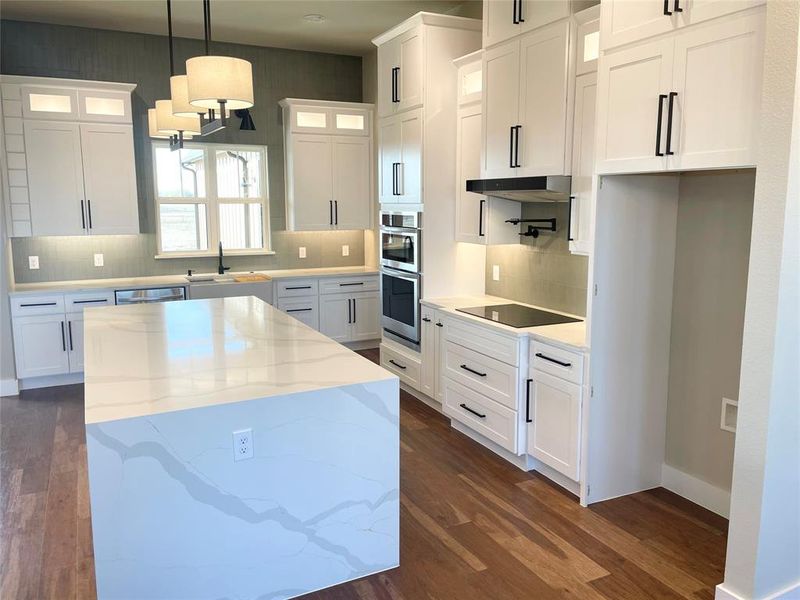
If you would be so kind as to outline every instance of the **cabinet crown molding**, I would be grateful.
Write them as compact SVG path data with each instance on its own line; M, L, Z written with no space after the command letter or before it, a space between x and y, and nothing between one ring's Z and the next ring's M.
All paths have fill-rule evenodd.
M0 74L0 84L21 85L32 85L45 87L103 91L122 91L130 93L137 88L138 84L88 80L47 77L24 76Z
M283 108L294 106L315 106L329 108L347 108L368 109L372 109L376 106L371 103L336 101L319 100L311 99L289 98L285 98L279 101L279 105Z
M477 19L432 13L431 12L419 12L387 31L372 39L372 43L376 46L380 46L401 34L406 32L421 24L458 29L477 31L482 31L482 21Z

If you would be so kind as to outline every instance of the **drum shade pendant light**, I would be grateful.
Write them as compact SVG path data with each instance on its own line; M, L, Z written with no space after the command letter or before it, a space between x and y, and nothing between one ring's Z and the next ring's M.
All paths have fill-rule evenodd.
M186 61L186 76L188 103L201 111L207 111L207 119L201 117L201 128L203 135L226 126L227 110L249 109L254 103L252 72L252 66L250 62L243 59L227 56L210 55L209 48L211 37L211 25L210 0L203 0L205 31L205 55L191 58Z
M150 138L159 139L170 139L171 135L166 133L162 133L158 131L157 119L155 107L148 110L148 132ZM184 133L184 139L191 139L192 135Z

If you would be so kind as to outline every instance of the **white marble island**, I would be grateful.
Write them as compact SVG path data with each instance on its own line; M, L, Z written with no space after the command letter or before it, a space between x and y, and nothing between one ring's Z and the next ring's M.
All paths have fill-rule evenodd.
M286 599L399 565L399 383L395 376L258 299L246 297L92 309L85 312L85 413L98 599ZM252 429L253 458L234 461L234 432Z

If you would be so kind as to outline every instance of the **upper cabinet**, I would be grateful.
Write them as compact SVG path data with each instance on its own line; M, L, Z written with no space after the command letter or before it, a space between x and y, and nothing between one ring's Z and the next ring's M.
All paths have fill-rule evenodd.
M569 16L570 12L570 3L565 0L561 1L557 0L544 1L540 0L484 0L483 5L483 47L486 48L508 40L515 36L538 28Z
M138 201L131 110L131 95L134 85L31 77L1 76L0 87L2 91L10 222L9 233L12 237L105 234L139 234Z
M674 34L604 55L598 77L597 173L604 174L743 167L755 167L757 128L760 100L765 10L758 8L691 27Z
M422 144L423 140L422 109L403 113L381 120L380 133L381 142L379 156L380 182L380 203L385 204L417 204L422 202Z
M418 25L383 44L378 54L378 109L380 118L399 112L420 106L423 100L423 42L424 28Z
M601 37L603 50L646 39L661 34L671 32L686 26L747 9L763 4L766 0L605 0L601 3L602 9L602 24Z
M564 19L485 51L483 61L483 90L482 177L489 178L559 175L569 174L570 165L567 136L570 129L571 103L570 42L573 25L570 19Z
M372 228L372 117L373 105L368 104L286 99L279 104L283 108L287 229L297 231L367 229Z

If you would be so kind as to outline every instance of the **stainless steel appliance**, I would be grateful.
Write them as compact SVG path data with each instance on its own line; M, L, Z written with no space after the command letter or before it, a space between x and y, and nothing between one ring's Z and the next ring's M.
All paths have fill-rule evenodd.
M381 323L386 337L415 349L419 349L420 335L419 306L421 278L420 274L383 267L381 271L382 316Z
M120 305L141 304L186 300L186 291L184 286L176 286L174 287L169 287L117 290L115 292L115 304Z
M381 237L381 265L395 269L416 273L421 273L421 213L413 212L401 212L383 211L381 215L380 233Z
M516 328L531 327L581 321L579 319L514 303L491 305L456 309L457 311L490 320Z
M466 190L474 193L524 202L568 202L570 197L571 181L571 176L540 176L536 177L522 177L491 179L484 179L466 180Z

